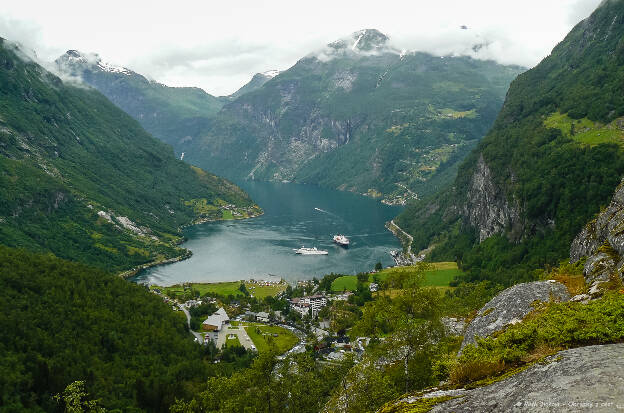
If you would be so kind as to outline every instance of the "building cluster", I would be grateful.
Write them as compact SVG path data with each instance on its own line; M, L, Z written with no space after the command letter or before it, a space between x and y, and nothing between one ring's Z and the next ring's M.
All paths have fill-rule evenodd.
M348 301L350 296L354 295L354 293L350 291L345 291L345 292L333 295L329 298L333 301Z
M327 305L328 301L324 295L316 294L317 295L308 296L297 298L293 298L290 300L291 308L302 316L309 315L312 317L316 317L321 309Z
M249 280L250 285L251 284L255 284L259 286L276 286L283 283L284 282L280 279L270 280L256 280L253 279Z
M267 323L271 321L269 313L264 311L258 312L246 311L244 314L244 319L248 320L249 321L255 321ZM281 313L278 311L275 317L276 320L281 321Z

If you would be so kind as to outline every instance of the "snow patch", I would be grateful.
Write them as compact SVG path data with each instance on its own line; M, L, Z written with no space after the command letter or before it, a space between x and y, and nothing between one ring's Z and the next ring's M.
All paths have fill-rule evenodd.
M267 77L272 78L280 74L280 71L275 69L274 69L262 73L263 76Z
M99 60L97 63L97 67L101 69L103 71L111 73L118 73L128 75L132 74L130 73L132 72L123 67L117 66L115 66L109 63Z
M364 35L364 33L361 33L351 48L354 52L356 49L358 44Z

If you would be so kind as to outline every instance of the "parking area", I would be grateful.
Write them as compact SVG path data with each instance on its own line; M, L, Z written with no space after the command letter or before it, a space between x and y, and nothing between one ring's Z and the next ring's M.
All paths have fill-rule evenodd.
M216 344L217 348L221 348L226 342L228 336L232 334L237 336L239 341L243 347L249 350L257 350L254 344L249 336L245 330L242 326L235 327L229 326L224 327L219 334Z

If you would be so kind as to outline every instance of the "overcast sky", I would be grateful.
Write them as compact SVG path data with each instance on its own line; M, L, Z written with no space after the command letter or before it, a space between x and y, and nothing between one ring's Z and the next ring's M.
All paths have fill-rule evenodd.
M17 41L34 50L42 60L51 61L69 49L99 53L105 61L127 67L160 82L173 86L197 86L214 95L229 95L249 80L254 73L275 69L283 70L293 65L298 59L332 41L364 28L375 28L387 34L397 47L440 54L463 53L476 43L490 43L486 56L506 64L512 63L531 67L544 58L575 24L589 15L602 0L419 0L362 0L356 1L322 0L303 1L289 0L224 0L166 1L108 0L104 1L66 0L2 0L0 23L0 36ZM460 30L464 24L469 30Z

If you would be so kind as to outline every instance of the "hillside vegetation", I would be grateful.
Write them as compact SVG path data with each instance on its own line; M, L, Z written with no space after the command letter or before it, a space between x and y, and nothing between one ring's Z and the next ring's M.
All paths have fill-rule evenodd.
M67 73L78 75L88 84L98 89L160 139L172 144L177 154L185 153L185 159L218 174L238 179L283 180L310 183L384 197L390 202L402 203L411 198L431 193L451 181L458 164L485 134L494 121L510 82L523 68L463 57L438 57L423 53L402 53L389 45L387 36L371 29L357 32L299 60L294 66L276 75L256 74L251 81L230 97L215 98L196 89L170 88L148 81L137 73L121 68L114 70L94 57L70 51L57 60L59 67Z
M463 274L455 262L439 262L429 264L428 268L424 270L424 278L422 282L423 286L429 287L433 286L438 287L448 287L451 282L457 277ZM399 274L410 277L417 276L421 271L417 268L409 266L405 267L397 267L384 269L372 274L367 275L366 287L372 282L380 283L385 281L389 278ZM353 275L346 275L336 278L331 285L331 291L340 292L345 290L352 291L356 291L359 276Z
M0 40L0 184L3 190L0 196L0 242L6 245L53 253L57 256L79 261L110 270L128 269L139 264L183 255L184 251L174 245L179 239L179 228L198 219L223 219L223 205L234 204L240 209L240 217L259 213L247 195L232 183L175 159L170 148L145 132L137 122L116 107L97 91L68 85L23 55L19 48L4 40ZM199 202L213 207L199 212L192 207Z
M157 296L148 292L145 288L98 270L45 255L39 255L0 246L0 407L1 411L60 411L51 396L62 392L73 381L86 381L86 392L108 409L120 409L124 411L167 411L167 406L190 391L189 384L207 379L210 370L202 362L202 349L191 340L183 313L176 313Z
M460 167L453 187L408 208L398 219L398 224L414 236L413 250L436 246L429 258L435 260L452 259L458 261L471 279L494 279L505 284L533 278L532 269L555 264L567 256L571 241L586 222L608 202L624 171L624 153L621 146L624 133L624 87L621 80L624 75L624 1L605 1L589 18L579 23L553 51L536 67L520 75L511 85L504 105L491 131Z
M175 147L179 141L195 135L206 119L217 113L228 99L215 97L198 88L188 87L170 87L148 79L141 75L128 69L113 66L103 62L98 55L84 53L74 50L70 50L56 60L57 67L63 72L97 89L116 105L137 120L152 135Z

